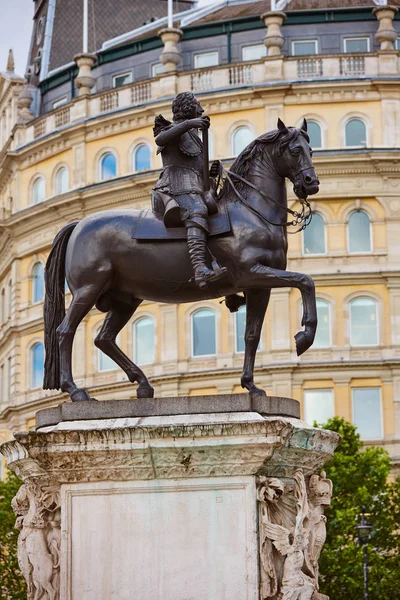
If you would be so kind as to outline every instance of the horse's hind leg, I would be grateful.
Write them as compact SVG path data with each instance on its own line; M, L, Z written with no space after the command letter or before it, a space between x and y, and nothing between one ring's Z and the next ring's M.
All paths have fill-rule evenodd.
M131 382L138 382L137 395L138 398L152 398L154 395L154 391L143 371L128 358L116 343L116 338L121 329L124 327L142 301L134 299L132 304L123 303L113 299L112 303L112 307L106 316L102 327L98 335L95 340L95 345L121 367Z
M247 389L250 393L263 394L266 393L254 384L254 364L263 324L270 297L271 290L246 290L246 319L245 342L245 353L243 371L241 379L242 387Z
M95 290L94 287L85 287L78 290L75 294L64 319L61 324L57 329L60 355L60 386L62 390L70 395L72 401L90 400L90 397L84 389L77 388L74 382L72 372L72 353L73 341L77 327L94 305L99 294L99 290L97 286Z

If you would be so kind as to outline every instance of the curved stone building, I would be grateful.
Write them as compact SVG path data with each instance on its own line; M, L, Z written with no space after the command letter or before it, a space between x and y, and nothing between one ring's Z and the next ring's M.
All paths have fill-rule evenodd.
M151 133L155 115L170 116L171 98L179 91L194 90L211 118L210 154L228 166L249 140L275 127L278 116L289 125L298 125L306 116L321 187L313 202L314 218L306 232L289 237L289 270L312 274L317 286L319 326L316 343L303 357L297 358L293 337L300 326L300 293L292 289L273 290L256 363L256 383L270 393L299 399L305 419L322 421L336 413L357 424L365 443L381 444L391 452L395 472L400 458L400 111L399 0L388 8L366 0L279 0L271 7L269 0L221 2L198 8L188 0L176 3L173 28L168 28L165 0L153 0L132 9L132 0L89 2L88 54L80 55L81 0L70 2L74 9L65 14L62 0L37 0L27 80L15 74L11 55L0 80L0 437L8 439L12 431L32 427L36 410L62 402L63 394L41 390L43 362L43 268L54 237L62 225L102 209L114 207L148 208L151 190L161 168ZM159 396L240 392L240 373L243 357L244 309L232 315L219 300L178 306L143 303L120 335L121 348L146 370ZM118 368L92 344L105 315L93 310L79 328L74 349L75 378L97 399L135 398L135 388ZM290 205L297 202L289 186Z

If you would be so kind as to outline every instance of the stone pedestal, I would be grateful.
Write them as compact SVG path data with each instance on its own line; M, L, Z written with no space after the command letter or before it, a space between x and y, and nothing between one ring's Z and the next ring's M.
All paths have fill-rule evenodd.
M268 50L268 57L279 56L281 53L281 49L284 43L284 39L281 32L281 27L287 15L283 12L277 11L270 11L263 14L261 18L267 28L267 32L264 39L264 43Z
M380 50L384 51L387 50L389 51L394 49L394 44L398 36L397 32L393 26L393 20L398 10L397 6L383 5L374 8L373 13L379 21L379 26L378 30L375 34L375 38L378 43L380 43Z
M177 68L181 61L181 54L177 47L177 46L183 34L182 30L175 28L165 28L157 32L164 45L164 48L160 56L161 63L164 64L166 73L171 73L176 72Z
M82 53L73 57L79 69L78 75L75 80L76 85L79 90L79 96L84 96L90 94L91 90L94 86L96 82L95 78L92 75L92 69L97 59L96 55L88 53Z
M330 482L320 470L332 454L339 441L338 434L313 428L293 417L262 415L241 405L238 399L235 412L214 412L193 414L110 418L100 401L92 419L85 402L74 405L75 419L82 412L82 420L63 420L63 410L52 417L58 424L38 428L35 432L14 434L16 439L1 445L8 464L25 482L12 503L21 533L19 540L20 565L34 595L37 590L42 599L87 600L252 600L287 598L314 600L325 598L318 591L318 559L325 537L324 508L329 505L332 491Z

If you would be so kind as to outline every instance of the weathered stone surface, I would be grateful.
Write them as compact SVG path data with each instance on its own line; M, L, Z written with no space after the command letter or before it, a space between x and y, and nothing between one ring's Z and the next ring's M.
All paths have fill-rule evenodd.
M38 411L36 418L36 427L38 428L56 424L62 421L69 421L133 417L162 416L209 413L250 412L258 412L259 414L300 418L300 409L298 401L288 398L243 394L225 394L227 395L181 397L146 399L101 401L67 402L55 407Z
M219 413L65 421L27 433L21 432L0 447L9 467L25 481L14 502L18 526L21 530L19 552L23 571L33 594L38 593L43 600L129 600L133 597L148 600L174 599L215 600L283 600L313 600L324 597L318 591L318 560L325 536L324 508L329 504L333 487L320 469L332 455L339 441L338 434L311 427L299 419L267 416L254 412Z

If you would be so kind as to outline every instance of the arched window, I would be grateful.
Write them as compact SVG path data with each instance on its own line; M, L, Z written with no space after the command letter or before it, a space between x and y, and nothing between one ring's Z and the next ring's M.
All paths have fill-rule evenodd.
M350 304L350 342L352 346L361 346L376 345L379 343L378 324L378 310L377 303L375 300L365 297L354 299Z
M100 163L100 180L106 180L117 176L117 164L115 155L109 152L102 156Z
M360 119L355 118L348 121L345 127L345 145L351 147L365 147L367 144L367 135L366 126L364 122Z
M246 326L246 306L241 306L235 314L235 344L236 352L244 352L245 348L245 342L244 338Z
M233 155L236 156L242 152L251 141L253 141L254 137L252 132L249 128L245 126L241 126L234 131L232 137L232 143Z
M322 133L320 125L314 121L307 121L307 132L310 140L310 144L311 148L316 149L322 148Z
M372 250L371 237L371 229L369 215L363 211L356 211L350 215L348 223L348 247L350 253L356 253L369 252Z
M56 178L56 194L60 194L65 193L69 190L69 171L67 167L62 167L57 171Z
M34 303L42 301L44 296L44 268L42 263L36 263L33 268L32 295L32 300Z
M149 364L155 362L155 324L154 319L147 317L143 317L134 322L133 333L134 361L137 365Z
M44 347L42 343L36 343L31 349L31 388L37 388L42 387L43 382L44 362Z
M36 204L42 202L45 198L45 181L43 177L38 177L34 182L32 188L32 200L33 204Z
M313 345L315 347L329 347L331 344L331 334L330 311L330 304L323 300L317 299L316 303L317 309L318 324L315 339Z
M99 349L98 349L97 353L98 357L98 370L101 371L109 371L114 370L118 368L117 364L108 356Z
M303 255L316 254L326 254L325 225L323 217L317 213L314 213L311 222L303 232Z
M135 151L134 156L134 172L138 172L151 169L151 165L150 148L145 144L140 144Z
M12 294L12 281L10 278L8 285L8 315L11 319L12 315L12 299L13 301Z
M5 323L6 319L6 300L5 289L4 287L1 291L1 323Z
M192 314L192 330L193 356L197 356L212 355L216 354L216 317L214 311L207 309L201 309Z

